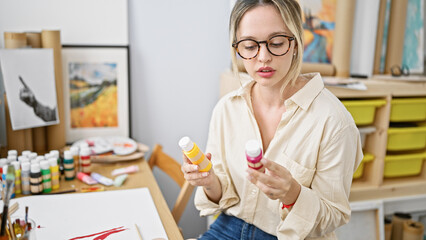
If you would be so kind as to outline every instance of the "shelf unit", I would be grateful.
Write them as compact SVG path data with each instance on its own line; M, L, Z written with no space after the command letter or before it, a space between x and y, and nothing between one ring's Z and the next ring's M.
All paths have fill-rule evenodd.
M353 90L335 87L326 87L341 100L348 99L386 99L386 105L377 108L373 124L376 128L375 132L367 136L365 146L365 151L375 155L375 160L365 164L363 176L358 179L354 179L351 190L350 201L357 201L386 198L400 196L408 196L413 195L426 194L426 165L423 160L421 175L416 176L392 178L383 178L387 143L387 131L390 123L391 99L397 97L426 97L426 82L409 82L389 80L369 79L361 81L367 86L367 90L363 91Z

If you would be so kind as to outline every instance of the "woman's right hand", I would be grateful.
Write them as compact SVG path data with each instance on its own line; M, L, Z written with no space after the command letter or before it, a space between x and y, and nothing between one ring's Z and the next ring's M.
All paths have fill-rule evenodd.
M214 172L212 167L208 172L199 172L199 166L194 164L189 160L185 154L183 154L183 163L181 169L184 174L184 178L192 185L195 186L199 186L208 187L213 184L214 181L213 181L216 176ZM209 160L210 162L211 158L211 154L207 152L206 156Z
M218 177L214 172L213 167L207 172L199 172L199 166L191 163L191 162L183 153L183 163L181 169L184 174L184 178L193 186L202 186L208 198L213 202L218 203L222 195L221 189L221 185ZM206 156L211 162L211 154L207 152Z

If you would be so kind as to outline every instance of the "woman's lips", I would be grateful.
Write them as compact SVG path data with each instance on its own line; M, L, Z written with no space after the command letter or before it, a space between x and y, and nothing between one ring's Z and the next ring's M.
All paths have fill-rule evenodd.
M269 78L273 76L275 72L275 70L269 67L261 67L263 68L259 68L259 70L257 72L258 75L263 78Z

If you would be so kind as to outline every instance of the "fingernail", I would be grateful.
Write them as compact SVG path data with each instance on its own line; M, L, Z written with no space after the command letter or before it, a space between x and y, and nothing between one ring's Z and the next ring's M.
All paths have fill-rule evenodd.
M263 157L260 162L263 164L267 163L266 162L266 161Z
M209 173L207 172L203 172L202 175L204 177L208 176Z
M195 165L191 168L194 170L198 170L198 166L196 165Z

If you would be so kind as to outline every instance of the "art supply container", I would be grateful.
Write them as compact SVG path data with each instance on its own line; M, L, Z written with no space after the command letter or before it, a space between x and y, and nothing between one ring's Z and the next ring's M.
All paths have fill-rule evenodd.
M64 154L64 161L63 159L64 164L65 180L69 181L75 179L75 170L74 159L71 151L65 151Z
M34 163L35 164L31 164L30 173L30 184L31 194L36 195L41 194L43 191L42 176L40 166L40 164Z
M40 162L42 178L43 188L43 193L50 193L52 190L51 174L49 161L48 160L44 160Z
M261 162L260 162L263 156L263 151L262 151L260 143L256 140L250 140L246 143L245 148L245 150L248 167L255 170L262 172L265 172L265 168Z
M20 194L22 193L21 188L21 170L20 163L16 161L11 163L14 166L15 170L15 194Z
M23 162L21 165L21 186L22 194L27 195L31 194L30 185L30 162Z
M80 167L79 156L79 148L75 146L71 147L70 146L70 150L74 161L74 166L75 172L77 172L81 171Z
M59 189L60 185L59 178L60 177L59 172L59 167L55 158L52 158L48 160L50 165L51 176L52 186L52 190L54 190Z
M199 166L199 171L202 172L207 172L211 169L212 165L210 161L194 142L188 137L187 136L180 139L179 144L184 153L192 163Z
M81 149L80 154L81 172L88 174L90 174L91 170L91 159L90 157L91 153L90 148L86 147L85 147Z
M17 240L36 240L36 225L35 221L31 218L27 218L27 225L25 221L25 216L15 216L11 218L12 222L12 226Z

